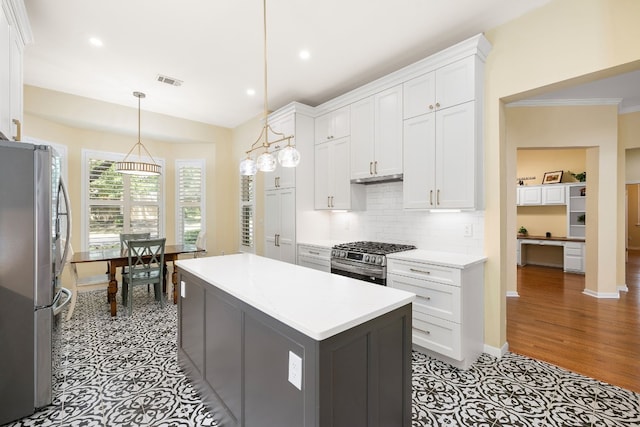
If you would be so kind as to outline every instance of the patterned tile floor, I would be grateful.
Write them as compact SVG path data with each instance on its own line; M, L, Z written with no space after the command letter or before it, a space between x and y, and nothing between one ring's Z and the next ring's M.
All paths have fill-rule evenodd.
M120 309L117 317L113 319L108 315L104 291L80 293L73 319L61 322L62 334L56 349L54 400L52 405L31 416L7 425L14 427L23 426L198 426L215 425L213 419L176 363L176 306L168 303L162 310L153 299L153 295L141 287L135 290L133 315L129 318ZM461 371L419 353L413 353L413 426L640 426L640 395L572 373L546 363L509 353L499 360L484 354L468 371Z

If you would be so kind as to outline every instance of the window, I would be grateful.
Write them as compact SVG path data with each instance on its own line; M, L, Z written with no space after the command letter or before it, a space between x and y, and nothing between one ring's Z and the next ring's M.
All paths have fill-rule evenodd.
M125 175L115 172L115 163L124 157L120 154L83 150L83 245L85 250L97 250L115 248L120 246L119 233L148 232L154 237L164 236L162 204L162 176L145 176Z
M196 160L176 160L176 238L178 243L189 244L195 244L198 235L200 231L205 231L205 159L198 159Z
M241 249L250 252L254 252L254 223L255 201L255 176L241 176L240 195L240 245Z

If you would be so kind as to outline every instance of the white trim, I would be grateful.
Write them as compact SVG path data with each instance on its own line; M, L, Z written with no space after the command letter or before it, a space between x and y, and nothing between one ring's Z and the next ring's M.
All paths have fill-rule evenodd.
M495 347L484 344L484 347L483 352L499 359L501 359L508 351L509 347L508 342L506 342L499 348Z
M621 107L619 109L619 114L627 114L631 113L638 112L640 111L640 105L629 105L631 106Z
M504 105L507 107L537 107L560 106L582 106L605 105L620 105L622 98L586 98L584 99L534 99L515 101Z
M179 171L180 167L188 166L199 167L201 170L201 194L200 198L201 220L201 231L206 233L206 159L202 158L197 159L176 159L174 163L175 167L174 182L175 183L174 192L175 201L174 206L174 230L176 241L178 244L182 243L182 235L179 231L180 227L180 217L179 213L181 206L179 202Z
M119 153L88 149L81 149L81 210L80 219L81 229L80 233L81 239L81 251L88 251L88 223L87 219L88 205L88 178L88 158L95 158L114 161L121 161L124 157L126 153ZM165 179L165 175L161 174L159 178L160 189L159 212L159 236L166 236L165 226L166 218L166 199L165 195L166 191ZM161 166L161 170L166 171L164 158L156 158L152 159L147 157L131 154L129 158L134 161L139 160L150 162L154 161Z
M628 292L629 290L626 284L622 284L617 286L617 291L620 292Z
M507 291L506 293L506 297L519 297L519 293L516 291Z
M619 299L620 297L619 293L618 291L609 293L599 292L593 291L589 289L583 289L583 294L593 297L601 299Z

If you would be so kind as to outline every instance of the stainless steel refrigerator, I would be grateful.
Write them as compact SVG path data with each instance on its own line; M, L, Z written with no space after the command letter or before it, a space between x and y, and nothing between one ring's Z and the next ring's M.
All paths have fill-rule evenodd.
M56 339L58 315L71 297L70 291L60 286L60 278L69 244L70 222L69 200L61 177L60 158L50 146L0 140L0 425L32 414L36 409L52 403L52 344Z

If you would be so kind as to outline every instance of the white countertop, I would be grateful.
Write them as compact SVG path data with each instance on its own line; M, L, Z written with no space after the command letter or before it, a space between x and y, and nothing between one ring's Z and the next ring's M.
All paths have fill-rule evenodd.
M474 264L485 262L487 258L484 256L464 254L433 251L416 249L407 251L399 252L387 255L388 259L406 260L410 261L425 262L438 265L455 268L466 268Z
M250 254L237 254L222 256L190 259L175 261L179 268L189 272L274 318L318 341L325 339L412 302L415 294L395 289L274 260Z

